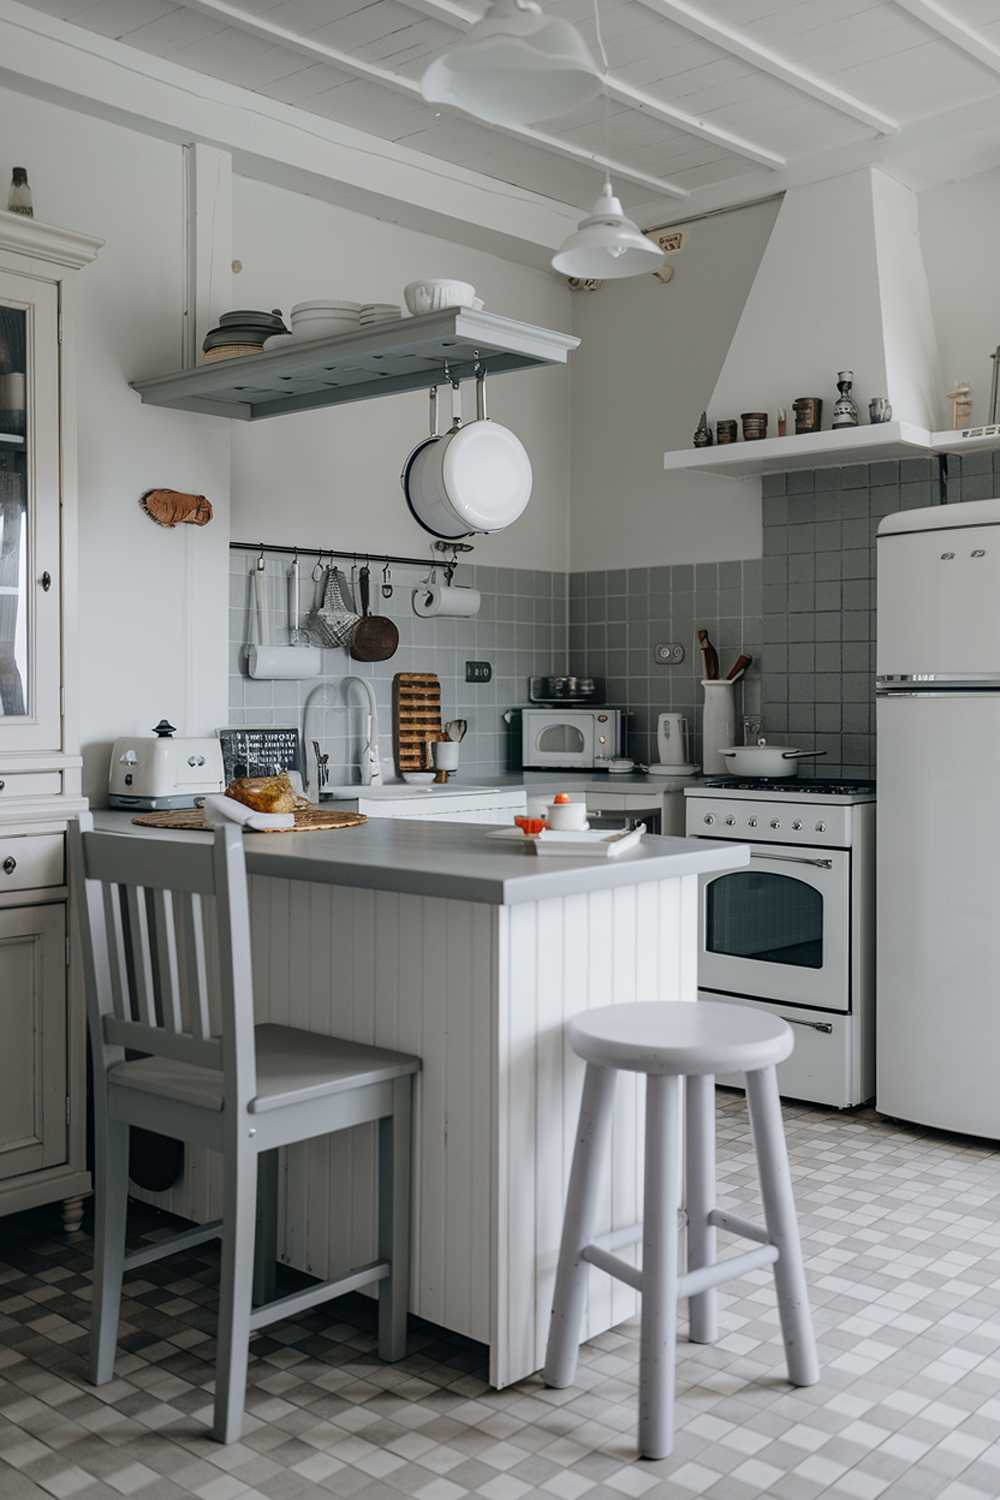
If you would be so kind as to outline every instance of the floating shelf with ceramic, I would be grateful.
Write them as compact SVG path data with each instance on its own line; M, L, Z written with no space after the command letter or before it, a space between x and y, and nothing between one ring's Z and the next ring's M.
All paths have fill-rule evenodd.
M309 342L288 341L291 346L216 362L168 375L132 382L143 403L244 420L254 420L374 398L403 391L425 389L442 382L445 362L454 379L471 379L478 357L491 377L509 371L565 364L569 354L579 346L580 339L493 314L464 308L454 308Z
M758 477L765 474L877 461L887 459L925 456L932 451L930 433L925 429L898 421L877 425L712 446L704 448L669 451L664 454L664 468L668 470L686 470L735 479Z
M737 480L759 477L766 474L934 455L1000 449L1000 428L934 431L903 422L896 422L753 441L665 452L664 468L669 471L690 471Z

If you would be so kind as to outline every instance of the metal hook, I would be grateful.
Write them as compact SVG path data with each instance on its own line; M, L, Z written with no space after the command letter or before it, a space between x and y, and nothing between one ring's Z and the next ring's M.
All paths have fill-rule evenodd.
M266 562L264 548L264 544L261 542L259 552L256 564L256 568L260 571L264 571L266 567Z
M383 569L381 591L382 597L387 600L392 598L394 590L391 581L391 573L389 561L386 559Z

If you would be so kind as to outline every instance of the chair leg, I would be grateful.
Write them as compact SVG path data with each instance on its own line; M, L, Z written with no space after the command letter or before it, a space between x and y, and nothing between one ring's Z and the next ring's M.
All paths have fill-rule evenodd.
M257 1152L240 1143L226 1151L221 1276L220 1280L215 1402L213 1434L218 1442L228 1443L238 1440L241 1435L247 1376L254 1260L255 1225L257 1206Z
M90 1378L96 1386L112 1381L116 1356L126 1238L128 1180L129 1126L118 1121L107 1119L102 1124L99 1118L95 1122L95 1208L94 1281L90 1344Z
M378 1122L378 1258L389 1259L391 1274L379 1284L378 1331L378 1354L385 1362L395 1362L406 1357L410 1282L412 1119L412 1074L393 1081L393 1114Z
M809 1386L819 1381L820 1371L810 1310L775 1069L771 1067L748 1074L745 1081L766 1224L771 1242L778 1247L779 1257L773 1267L789 1379L794 1386Z
M716 1264L717 1231L708 1221L708 1216L715 1206L716 1189L715 1114L715 1080L713 1076L690 1076L686 1082L686 1195L687 1221L687 1267L689 1271ZM718 1339L718 1294L714 1288L689 1298L689 1335L692 1342L710 1344Z
M572 1384L575 1376L589 1266L580 1258L592 1235L603 1152L609 1137L615 1085L615 1072L589 1063L586 1070L568 1188L543 1377L546 1386L562 1389Z
M650 1074L646 1082L646 1114L639 1415L639 1447L642 1457L656 1460L670 1455L673 1445L679 1253L678 1217L682 1186L682 1078Z
M253 1306L263 1306L275 1299L277 1291L276 1267L278 1248L278 1185L279 1151L276 1149L260 1153L258 1161L258 1180L253 1289Z

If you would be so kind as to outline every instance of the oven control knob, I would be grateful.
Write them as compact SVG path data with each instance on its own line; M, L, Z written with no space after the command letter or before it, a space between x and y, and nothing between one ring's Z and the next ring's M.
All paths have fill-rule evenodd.
M706 825L713 825L715 822L715 816L712 814L706 814L703 820Z
M770 822L770 828L773 830L779 830L781 827L781 823L779 819L772 819Z
M732 815L730 815L725 818L726 825L731 827L735 825L737 819Z
M792 829L796 831L800 831L803 827L803 822L799 819L795 819L792 824Z
M826 822L820 821L815 824L815 831L819 833L825 833L827 830Z
M747 822L747 826L751 828L756 828L758 825L758 818L754 816L748 818Z

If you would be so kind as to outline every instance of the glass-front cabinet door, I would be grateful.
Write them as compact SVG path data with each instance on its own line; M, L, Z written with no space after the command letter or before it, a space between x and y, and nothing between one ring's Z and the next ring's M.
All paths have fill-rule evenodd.
M52 750L60 748L59 569L60 516L58 291L54 285L0 270L0 756L23 751Z

